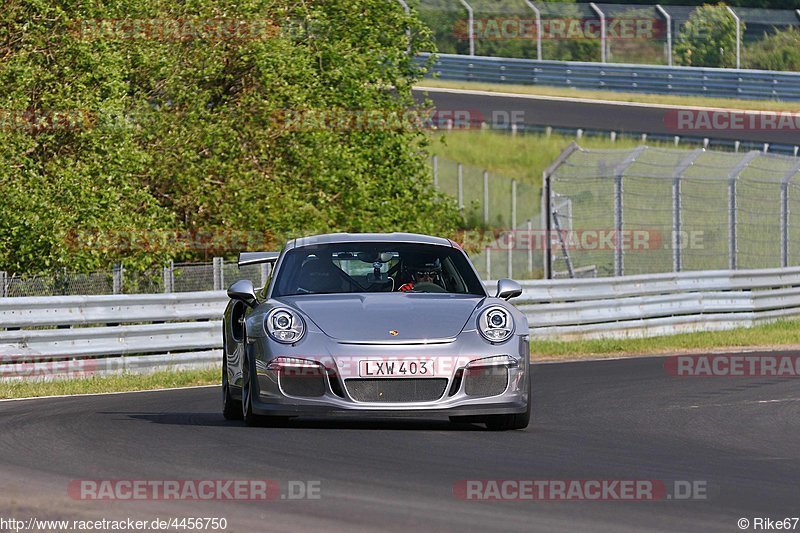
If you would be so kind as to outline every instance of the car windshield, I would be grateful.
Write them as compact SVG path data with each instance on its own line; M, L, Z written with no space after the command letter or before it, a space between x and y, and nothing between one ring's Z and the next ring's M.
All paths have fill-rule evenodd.
M417 292L486 295L481 282L475 273L465 254L457 248L447 246L407 243L394 243L370 242L330 244L297 248L286 253L276 277L273 293L274 297L313 294L383 292Z

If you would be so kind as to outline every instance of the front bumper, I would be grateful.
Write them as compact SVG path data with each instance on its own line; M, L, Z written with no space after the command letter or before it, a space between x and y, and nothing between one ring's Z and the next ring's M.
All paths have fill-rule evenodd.
M252 344L256 363L256 376L252 408L255 414L274 416L432 417L439 416L485 416L499 414L517 414L527 411L530 386L529 344L527 336L518 336L502 345L492 346L479 339L457 339L452 342L427 345L345 345L318 338L317 348L322 348L322 355L307 355L309 350L289 352L286 347L268 341ZM348 388L348 380L359 379L357 360L369 358L409 358L411 353L416 358L451 362L444 374L438 373L437 378L446 378L447 382L441 397L427 401L356 401ZM270 367L269 363L279 357L288 357L319 362L324 383L313 397L294 395L286 392L281 371ZM514 364L502 365L506 386L500 392L479 396L467 388L467 365L471 360L507 356ZM341 364L344 358L351 364ZM383 378L388 381L400 378Z

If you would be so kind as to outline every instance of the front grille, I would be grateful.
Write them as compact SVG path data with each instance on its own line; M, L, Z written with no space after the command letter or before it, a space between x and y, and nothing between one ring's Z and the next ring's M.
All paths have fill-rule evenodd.
M448 379L440 378L385 378L383 379L345 379L345 385L349 394L355 401L388 403L397 402L419 402L432 401L438 399L444 394Z
M324 374L320 371L316 369L284 367L279 374L279 384L284 393L290 396L305 397L319 397L325 394L326 388Z
M465 392L468 396L482 397L493 396L501 394L505 391L508 383L508 369L504 367L479 367L475 368L467 368L464 374Z

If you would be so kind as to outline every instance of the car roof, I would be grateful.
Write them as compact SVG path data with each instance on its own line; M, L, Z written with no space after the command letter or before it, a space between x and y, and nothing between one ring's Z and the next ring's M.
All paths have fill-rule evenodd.
M411 233L396 233L335 233L310 236L290 240L287 244L286 249L290 249L323 244L350 243L379 242L410 243L426 244L453 247L453 242L445 238Z

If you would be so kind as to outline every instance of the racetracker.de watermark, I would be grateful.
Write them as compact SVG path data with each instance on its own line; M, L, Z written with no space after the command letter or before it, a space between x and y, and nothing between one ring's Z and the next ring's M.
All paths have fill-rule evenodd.
M674 480L670 481L654 479L474 479L457 481L453 486L454 498L471 501L649 501L672 500L706 500L708 496L708 483L703 480Z
M800 356L794 355L762 354L718 354L714 355L677 355L667 357L664 362L664 368L667 374L677 377L722 377L726 378L735 377L790 377L794 378L800 376Z
M346 132L355 131L406 131L429 130L465 130L489 128L494 129L506 129L525 122L525 115L523 110L494 110L488 115L476 109L455 109L435 108L429 109L387 110L377 109L288 109L275 112L271 118L271 123L276 129L301 132L324 131Z
M676 109L665 112L663 119L664 125L670 130L676 132L717 132L722 131L745 132L784 131L793 132L800 131L800 113L785 111L746 111Z
M97 114L85 109L61 110L28 110L0 109L0 131L20 131L34 134L48 132L84 130L93 128L97 123Z
M619 231L607 228L585 228L569 230L492 230L465 230L458 235L456 240L468 249L510 250L514 251L535 250L545 250L549 246L551 250L595 251L600 250L615 250L619 248L626 251L643 252L677 248L695 250L704 248L704 232L700 230L682 231L676 233L644 228Z
M141 40L164 41L227 41L260 40L273 38L281 33L281 28L270 19L184 18L158 18L148 19L126 18L124 19L88 19L76 20L69 24L69 31L77 39L90 41L95 40Z
M542 40L599 41L602 36L603 21L598 18L542 18L540 24L535 18L503 17L476 18L472 22L472 35L475 40L537 40L540 34ZM666 35L666 26L663 20L648 18L627 18L622 17L605 19L606 40L650 40L659 39ZM453 27L453 35L460 40L468 40L470 36L470 19L462 19L456 21Z
M283 482L273 479L74 479L69 482L67 489L68 497L77 500L127 501L172 500L199 501L224 500L253 501L292 500L315 500L321 498L321 480L290 480Z

